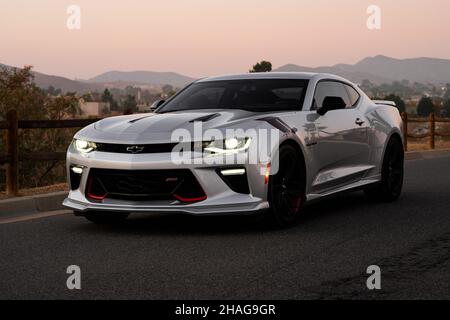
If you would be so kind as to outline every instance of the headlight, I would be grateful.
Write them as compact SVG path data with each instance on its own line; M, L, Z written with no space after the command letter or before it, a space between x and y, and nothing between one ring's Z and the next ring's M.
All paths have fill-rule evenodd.
M96 143L94 142L84 140L74 139L73 144L74 147L78 152L83 153L88 153L94 151L97 147Z
M210 142L204 142L203 150L208 152L216 154L227 154L236 153L248 150L251 142L251 138L228 138L230 139L212 141Z

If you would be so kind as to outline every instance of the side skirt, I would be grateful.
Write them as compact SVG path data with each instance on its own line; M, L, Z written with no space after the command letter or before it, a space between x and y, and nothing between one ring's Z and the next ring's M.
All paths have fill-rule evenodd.
M371 185L375 185L379 183L381 178L382 177L378 177L374 177L366 178L357 182L328 191L324 193L311 193L307 195L307 202L318 200L326 197L342 193L353 192L364 189L365 188Z

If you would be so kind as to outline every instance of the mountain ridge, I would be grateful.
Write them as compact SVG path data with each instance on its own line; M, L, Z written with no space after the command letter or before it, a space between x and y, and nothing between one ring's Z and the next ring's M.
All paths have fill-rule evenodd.
M294 71L317 72L333 73L341 76L358 83L366 79L378 84L404 80L412 82L439 84L443 84L450 83L450 60L446 59L425 57L399 59L390 57L383 55L375 55L377 56L367 57L353 65L340 63L332 66L321 66L312 68L293 64L283 65L273 71L281 71L290 72Z
M182 87L195 80L196 79L174 72L161 72L140 70L130 71L125 71L111 70L103 73L87 80L87 82L92 83L102 83L107 82L109 83L121 81L130 82L134 82L144 84L149 84L160 85L169 84L175 87Z
M424 57L400 59L381 55L364 58L354 64L341 63L330 66L309 67L290 63L277 68L272 71L327 73L336 74L356 83L360 83L366 79L376 84L388 83L405 80L427 84L444 85L450 82L450 59ZM49 75L41 72L33 71L35 78L36 85L42 88L47 88L51 86L62 89L63 92L74 91L81 93L92 91L101 91L115 86L122 87L129 85L141 86L146 85L152 85L161 86L167 84L171 85L175 88L182 88L196 79L176 72L162 72L141 70L129 71L112 70L100 74L87 80L79 79L74 80L61 76ZM5 65L0 63L2 67L11 68L15 67Z

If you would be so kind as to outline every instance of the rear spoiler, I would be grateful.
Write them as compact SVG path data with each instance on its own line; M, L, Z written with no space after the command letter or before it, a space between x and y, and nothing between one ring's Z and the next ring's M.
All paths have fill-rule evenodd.
M396 107L396 103L394 101L382 100L373 100L374 103L378 105L388 105L394 107Z

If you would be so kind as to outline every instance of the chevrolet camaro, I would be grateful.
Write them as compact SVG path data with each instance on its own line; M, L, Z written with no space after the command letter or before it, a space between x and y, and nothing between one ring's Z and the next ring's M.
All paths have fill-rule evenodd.
M369 199L394 202L402 191L404 159L401 117L393 102L371 100L358 86L343 78L327 74L291 73L254 73L205 78L194 82L166 101L156 101L154 112L106 118L90 125L76 133L67 153L67 168L70 191L63 204L76 214L96 223L119 222L136 212L181 213L196 215L260 214L275 226L284 227L293 224L300 214L304 203L348 191L363 190Z

